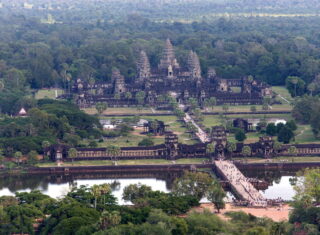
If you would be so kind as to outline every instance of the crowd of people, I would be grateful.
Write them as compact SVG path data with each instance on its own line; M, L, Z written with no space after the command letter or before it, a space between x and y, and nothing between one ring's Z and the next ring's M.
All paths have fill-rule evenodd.
M266 207L267 205L267 201L257 189L250 183L249 179L244 176L232 162L228 161L218 160L217 162L216 160L216 165L224 175L229 182L234 187L238 194L240 194L243 199L247 201L249 206L260 207Z

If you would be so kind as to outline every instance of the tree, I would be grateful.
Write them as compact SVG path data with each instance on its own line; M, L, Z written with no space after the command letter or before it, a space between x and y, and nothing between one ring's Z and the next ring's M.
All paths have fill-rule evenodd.
M309 202L313 203L318 204L320 203L320 169L306 169L303 171L299 172L298 177L299 175L298 180L294 189L296 192L294 199L299 201L308 198Z
M256 112L257 110L256 106L251 106L250 109L251 112Z
M305 82L300 78L296 76L288 76L286 80L286 86L288 90L292 97L300 96L304 94L305 92Z
M213 142L208 144L207 144L206 148L206 152L211 155L215 152L215 143Z
M19 164L21 161L23 156L21 152L19 151L18 151L14 153L14 157L15 157L17 163Z
M71 158L73 164L74 158L78 157L77 156L77 150L74 148L70 148L68 151L68 157Z
M146 94L144 91L139 91L138 93L137 91L135 98L137 101L139 105L143 105L144 103L145 98Z
M185 171L182 177L176 179L173 184L173 192L178 196L182 196L187 195L194 196L199 200L204 196L207 191L209 186L212 184L212 180L211 176L206 173L200 172L193 172Z
M227 142L227 149L229 153L234 153L232 152L236 151L236 144L232 142Z
M235 139L240 142L244 141L246 139L246 135L243 129L238 128L235 133Z
M294 138L294 134L292 130L286 126L282 127L284 128L281 128L278 134L278 141L287 144Z
M94 208L98 207L97 206L97 201L98 199L101 195L101 190L99 185L93 185L91 188L91 192L94 197L95 201L94 202Z
M100 115L104 113L107 109L107 103L105 102L100 102L96 103L95 107L97 111L99 114Z
M243 146L241 153L243 156L247 157L251 155L251 147L249 146Z
M103 211L101 215L99 223L100 225L100 229L105 230L110 227L118 225L121 221L121 217L119 211L111 211L113 212L107 211Z
M154 141L152 139L148 138L145 138L139 142L138 145L139 146L153 146L154 145Z
M214 108L215 105L216 107L217 102L215 97L210 97L209 102L212 109Z
M229 108L229 106L225 104L222 106L222 108L225 113L228 112Z
M32 164L36 163L38 159L37 160L38 153L34 150L33 150L29 152L28 155L28 161L31 165Z
M44 156L48 155L47 154L45 151L45 149L46 149L52 144L48 141L43 141L41 145L42 147Z
M129 201L133 203L135 203L136 200L147 197L148 194L153 191L152 190L151 187L138 183L140 184L132 184L125 187L123 191L122 198L127 201Z
M297 148L294 146L290 146L288 150L288 153L291 155L295 155L297 152Z
M273 123L269 123L266 128L266 134L267 134L271 136L275 136L277 133L277 128L275 124Z
M122 96L118 93L117 92L114 96L114 99L119 100L121 97Z
M116 161L116 156L118 156L121 152L121 150L119 146L114 145L110 145L106 148L106 152L108 156L109 155L112 157L110 158L115 158Z
M130 92L126 92L125 94L125 98L129 100L130 99L132 99L132 93Z
M206 194L207 199L214 204L219 214L220 212L220 210L225 208L225 204L224 199L226 196L226 194L219 183L215 181L208 189L208 190Z
M276 151L278 151L282 148L282 144L280 142L276 141L275 141L273 145L273 149Z
M318 88L316 86L313 82L311 83L307 86L308 91L309 91L311 96L313 96L313 92Z

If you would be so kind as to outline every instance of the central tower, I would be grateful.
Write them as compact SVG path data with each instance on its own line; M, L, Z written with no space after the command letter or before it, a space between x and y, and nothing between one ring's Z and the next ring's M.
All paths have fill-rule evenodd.
M159 69L164 70L169 70L169 67L171 71L175 69L179 69L180 67L179 63L177 61L171 41L168 39L167 38L166 42L162 57L158 66ZM169 74L168 74L169 76L171 75ZM170 71L169 72L170 74Z

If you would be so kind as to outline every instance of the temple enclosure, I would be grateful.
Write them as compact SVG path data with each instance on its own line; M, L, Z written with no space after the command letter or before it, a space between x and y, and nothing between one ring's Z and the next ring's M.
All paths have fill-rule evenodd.
M207 77L203 77L198 56L195 51L190 51L187 61L186 66L181 66L175 56L174 49L169 39L167 39L159 64L156 68L152 68L147 55L145 51L141 51L137 63L137 78L132 82L126 82L126 79L117 68L113 69L111 81L107 83L103 82L88 81L78 78L72 86L71 93L59 97L66 98L75 95L76 102L80 108L86 108L91 107L99 102L107 103L109 107L123 107L141 105L145 104L165 108L169 105L166 98L167 93L176 98L178 102L183 103L190 98L195 98L200 106L204 105L205 100L215 96L217 105L226 104L242 105L253 104L262 104L264 99L272 97L273 93L271 87L265 83L260 81L254 80L252 76L233 79L224 79L219 77L216 73L215 69L209 68L207 72Z

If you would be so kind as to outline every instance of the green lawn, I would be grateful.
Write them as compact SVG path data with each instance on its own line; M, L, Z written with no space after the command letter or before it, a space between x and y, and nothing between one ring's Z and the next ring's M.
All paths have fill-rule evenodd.
M320 162L320 157L308 156L304 156L306 157L278 157L271 159L253 158L235 158L232 160L237 160L244 161L248 163L273 163L292 162Z
M120 107L118 108L114 108L108 107L106 111L102 114L107 115L115 115L130 114L134 115L145 114L161 113L162 114L171 113L171 111L161 111L149 108L145 108L139 109L135 107L128 107L124 108ZM93 107L91 108L89 108L81 109L87 113L92 115L97 113L97 110Z
M186 159L179 159L175 161L168 160L162 159L155 159L135 160L123 160L117 161L117 165L147 165L166 164L170 165L175 164L202 164L204 160L208 160L204 158L196 158L188 159L190 158ZM91 166L108 165L112 165L112 161L106 160L94 160L90 161L83 161L65 162L61 165L64 166ZM49 167L56 166L58 165L54 162L49 162L51 163L41 163L36 166L43 167Z
M281 86L273 86L272 89L275 93L280 95L286 99L290 102L294 100L293 99L290 94L286 88L287 87ZM288 103L287 102L280 98L279 100L284 104Z
M63 90L61 89L40 89L42 90L38 90L35 94L35 99L45 99L43 98L55 99L56 97L56 92L57 90L57 95L59 95L63 94Z
M315 138L311 129L310 125L298 125L298 129L295 132L296 136L295 137L295 142L300 143L320 143L320 140Z
M226 111L230 113L235 112L251 112L251 109L252 105L236 105L238 106L229 105L228 107L228 111ZM292 110L292 106L290 104L284 103L286 104L277 105L273 105L271 109L270 110L266 110L269 112L276 111L290 111ZM214 106L213 109L210 107L203 111L205 112L226 112L223 110L223 106ZM266 111L262 109L262 105L253 105L255 106L257 111Z

